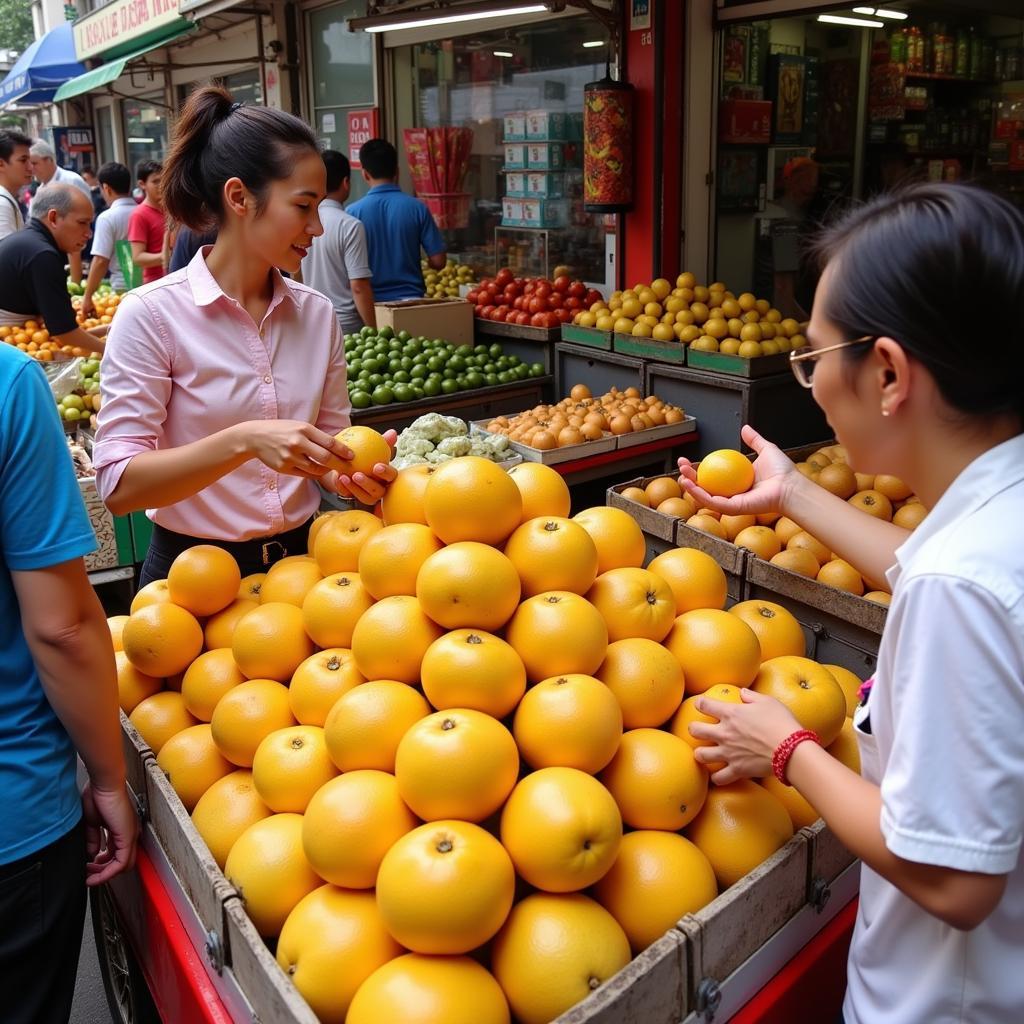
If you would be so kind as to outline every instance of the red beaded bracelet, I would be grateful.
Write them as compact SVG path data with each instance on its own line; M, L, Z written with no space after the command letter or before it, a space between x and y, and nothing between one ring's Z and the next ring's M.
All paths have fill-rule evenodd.
M812 730L803 729L794 732L779 744L772 755L772 770L777 779L785 785L789 785L785 776L789 760L797 746L805 741L812 741L820 744L820 740L817 734Z

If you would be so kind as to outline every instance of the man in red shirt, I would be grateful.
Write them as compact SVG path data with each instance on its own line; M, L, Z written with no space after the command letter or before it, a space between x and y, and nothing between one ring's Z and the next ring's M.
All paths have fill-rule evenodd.
M158 280L165 274L164 251L164 240L166 221L161 194L162 165L155 161L141 161L137 168L138 182L146 197L131 215L127 236L132 246L132 257L135 264L143 269L143 284Z

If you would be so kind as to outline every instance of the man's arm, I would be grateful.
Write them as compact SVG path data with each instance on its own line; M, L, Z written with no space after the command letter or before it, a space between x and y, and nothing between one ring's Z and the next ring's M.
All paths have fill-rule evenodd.
M69 275L75 283L80 283L82 278L82 258L80 252L68 254L69 270Z
M447 261L447 256L446 251L444 251L427 256L428 264L433 270L441 270L445 268Z
M145 242L131 241L133 262L137 265L144 268L151 267L158 267L162 268L164 265L164 256L163 252L152 253L146 252Z
M110 262L109 258L96 255L94 251L90 266L90 270L84 291L81 308L83 313L87 315L93 310L92 297L105 276Z
M371 280L370 278L350 280L354 303L364 325L376 328L375 303Z
M76 327L72 330L58 335L53 335L54 339L62 346L68 345L80 348L90 353L95 352L103 354L107 345L103 339L80 327Z

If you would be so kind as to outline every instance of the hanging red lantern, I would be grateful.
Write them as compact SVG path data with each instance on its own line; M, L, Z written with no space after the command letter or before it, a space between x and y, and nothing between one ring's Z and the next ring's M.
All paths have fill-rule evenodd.
M584 201L586 211L598 213L614 213L628 208L632 202L633 156L632 135L634 90L630 84L615 81L608 75L603 79L587 84L584 90Z

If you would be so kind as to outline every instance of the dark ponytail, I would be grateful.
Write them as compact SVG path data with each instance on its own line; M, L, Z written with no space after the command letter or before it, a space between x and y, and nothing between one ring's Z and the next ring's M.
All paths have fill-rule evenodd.
M822 265L832 265L824 313L850 340L867 335L892 337L930 372L948 406L968 416L1013 414L1024 421L1024 214L1007 200L973 185L924 182L882 195L852 211L820 236L816 249ZM867 357L871 346L850 346L843 354L851 364Z
M317 140L307 124L291 114L261 106L244 106L234 102L230 93L222 87L208 85L197 88L189 97L175 125L170 153L163 169L162 192L165 208L171 217L197 231L205 231L219 224L223 216L222 187L229 178L238 177L255 197L258 214L264 208L268 190L273 181L287 178L302 151L320 152Z

